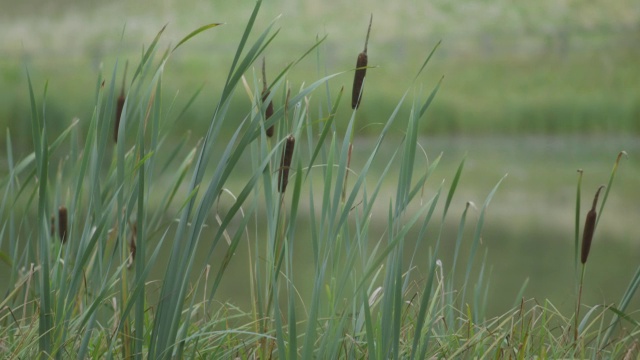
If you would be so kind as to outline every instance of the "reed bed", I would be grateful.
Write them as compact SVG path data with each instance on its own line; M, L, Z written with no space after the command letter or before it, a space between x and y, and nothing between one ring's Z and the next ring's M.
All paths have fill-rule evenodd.
M181 110L162 89L164 72L171 70L172 55L192 38L218 30L219 22L203 25L163 52L157 47L163 28L145 49L133 72L124 102L119 102L115 82L121 72L120 59L108 75L97 74L93 115L82 128L78 119L60 133L50 133L45 110L47 87L39 97L27 70L31 108L32 154L14 160L10 131L7 135L8 175L2 182L0 242L11 285L0 301L0 353L7 358L108 358L348 359L505 358L617 358L636 355L639 325L627 307L640 283L640 267L617 306L592 306L578 324L578 312L566 316L547 301L515 298L514 307L491 319L484 312L489 298L488 263L478 260L487 210L504 178L499 174L480 208L458 197L457 190L466 163L463 158L451 180L432 180L442 156L432 159L420 155L418 139L420 125L441 85L437 83L427 95L407 90L386 119L365 161L355 169L349 164L358 103L348 116L341 109L343 90L331 91L331 79L351 74L347 71L322 76L292 92L287 79L289 71L311 53L321 59L325 39L319 39L267 84L263 61L263 85L255 74L258 59L265 56L276 34L273 22L260 32L255 27L262 1L257 1L239 41L206 132L193 142L187 135L178 144L167 140L173 124L185 125L181 116L192 101ZM250 306L242 309L220 292L224 281L250 288ZM445 239L443 229L453 207L465 203L456 239ZM243 88L249 105L242 120L228 114L229 103ZM394 153L383 163L383 172L373 179L370 172L385 142L393 142ZM442 242L455 241L455 261L446 267L439 258ZM409 107L403 138L390 137L401 109ZM467 211L477 211L470 242L462 235L470 222ZM598 212L601 217L619 162L618 158ZM241 183L231 176L248 163L251 170ZM310 260L302 264L298 254L304 243L311 249ZM249 269L246 279L230 270L238 262ZM60 203L57 214L59 243L50 218ZM382 184L391 179L396 194L384 193ZM268 110L273 99L284 98L282 106ZM429 67L430 52L416 76ZM264 131L278 122L278 129L270 136ZM159 267L163 275L158 279L149 275ZM110 141L115 118L116 142ZM457 261L466 248L467 261ZM372 233L375 226L384 228L381 234ZM578 265L578 238L576 234L576 270ZM580 219L579 195L575 218ZM569 336L575 320L576 337ZM454 275L463 272L464 282ZM168 249L167 259L159 254Z

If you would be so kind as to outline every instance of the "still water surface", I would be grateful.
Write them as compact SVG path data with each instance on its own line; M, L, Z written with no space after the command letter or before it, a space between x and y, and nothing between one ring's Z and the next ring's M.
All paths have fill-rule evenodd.
M524 282L529 281L523 296L541 301L548 299L561 309L571 309L575 306L573 260L575 208L577 169L584 170L581 224L598 186L607 183L616 157L622 149L629 154L621 163L595 237L587 269L583 299L586 304L612 303L619 300L640 262L640 193L637 189L640 180L640 143L635 137L595 136L537 136L513 138L502 137L442 137L420 139L430 162L442 152L443 158L428 184L424 197L426 201L443 179L447 189L460 162L466 155L465 168L450 210L443 237L441 255L445 277L450 268L459 219L467 201L472 201L478 209L469 214L461 258L465 262L480 208L491 189L507 173L486 214L482 243L475 262L477 269L486 251L486 271L489 275L488 314L502 314L517 301L516 297ZM245 241L239 248L217 296L220 301L229 301L249 309L250 290L247 246ZM299 215L294 264L298 289L306 300L310 297L313 264L309 238L304 235L307 211L302 209ZM370 231L384 233L388 201L395 195L394 176L385 185L386 193L378 198L381 208L374 211L381 216ZM352 167L357 170L365 161L376 139L360 139L355 142ZM417 282L424 277L429 248L434 245L435 230L419 249ZM407 236L406 259L410 258L417 230ZM392 149L385 149L373 174L382 170ZM425 155L415 167L427 166ZM221 254L208 262L213 265L221 260ZM378 180L372 175L371 186ZM163 276L161 271L153 276ZM637 308L640 302L632 304Z
M471 211L467 221L460 261L464 264L468 258L468 251L480 208L494 185L507 173L486 214L482 241L475 263L478 270L485 252L488 287L488 315L504 314L517 301L516 297L524 282L529 281L523 296L541 301L548 299L560 309L572 309L574 302L573 246L577 169L584 170L582 209L582 221L597 187L608 182L614 160L623 149L630 155L622 161L596 234L588 264L583 300L585 304L615 303L620 299L631 277L640 263L640 206L640 142L635 137L597 136L537 136L513 138L502 137L441 137L420 139L425 152L416 163L416 173L443 152L443 158L425 188L423 199L428 200L443 179L447 190L462 159L466 159L464 170L445 225L439 257L442 261L445 277L450 272L459 219L467 201L473 202L478 210ZM229 266L216 297L216 301L233 303L248 311L250 307L249 258L247 241L243 240ZM305 230L308 226L308 202L303 201L298 218L294 265L295 283L304 301L308 302L311 291L313 272L311 244ZM371 239L385 237L387 205L395 193L393 174L384 183L384 192L379 198L380 208L375 208ZM213 223L203 234L194 269L194 280L206 263L216 271L224 255L222 247L208 260L209 241L215 228ZM424 278L430 247L434 246L437 221L418 251L414 279L419 282ZM359 138L354 145L352 167L356 172L366 159L376 139ZM171 230L157 265L149 277L154 280L163 279L172 237ZM389 146L382 153L371 173L371 187L394 149ZM409 261L418 230L408 233L405 258ZM239 191L245 179L241 168L230 187L232 191ZM0 264L0 290L5 291L9 286L4 264ZM260 231L250 234L252 245ZM252 258L261 261L261 254L251 253ZM636 300L630 309L638 309L640 302ZM460 266L457 275L465 272Z

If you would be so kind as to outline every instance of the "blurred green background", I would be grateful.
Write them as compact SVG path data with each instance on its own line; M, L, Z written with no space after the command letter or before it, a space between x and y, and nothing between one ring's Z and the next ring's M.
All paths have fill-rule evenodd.
M365 100L369 104L361 110L362 121L379 122L393 107L411 82L423 59L440 39L443 43L421 82L428 89L444 74L443 87L422 129L427 134L530 134L640 132L640 88L638 84L640 49L640 4L631 0L591 1L538 1L534 3L505 1L396 1L301 1L266 0L258 21L258 28L263 28L280 15L275 26L282 30L268 51L268 73L272 76L311 46L317 36L327 35L321 74L353 69L357 52L362 50L369 15L373 13L374 21L369 48L370 65L379 67L369 72ZM60 122L90 114L92 90L96 72L101 68L110 71L116 57L138 59L144 44L148 44L163 25L168 24L162 43L173 44L196 27L211 22L223 22L227 24L193 40L173 58L165 82L166 93L178 93L177 100L185 101L196 88L204 84L203 95L189 114L194 127L205 126L210 115L212 98L216 98L241 32L253 5L253 1L114 1L107 3L96 1L54 1L29 0L5 5L0 18L0 125L25 122L27 103L24 64L28 64L37 81L51 80L49 113ZM317 79L319 74L316 58L312 56L293 70L290 78L294 86ZM336 88L350 85L351 73L332 81ZM241 93L237 106L247 99ZM376 131L375 126L363 131Z
M640 2L630 0L570 1L543 0L534 2L492 1L363 1L265 0L256 27L261 30L276 18L276 28L282 29L267 51L267 75L272 78L326 34L321 59L311 56L292 69L289 80L294 90L327 74L353 69L357 54L362 50L370 13L374 18L368 50L370 67L359 113L354 168L367 154L370 141L408 88L429 51L442 40L434 58L418 81L417 91L424 96L444 76L441 88L421 127L421 142L430 158L445 153L435 178L451 180L457 166L467 152L467 163L452 210L449 237L453 245L458 217L468 200L480 207L491 188L505 173L510 173L490 206L482 245L488 249L487 264L492 267L490 312L502 313L511 305L525 278L531 278L525 296L550 299L559 306L573 307L573 223L577 169L585 169L583 204L588 204L598 185L606 182L618 151L626 150L630 157L623 161L594 242L585 289L585 303L617 302L639 261L640 165L637 160L640 148ZM0 129L10 128L17 158L31 152L28 94L24 65L28 66L38 94L48 80L47 120L52 134L57 134L76 117L86 124L93 110L95 80L99 71L109 79L116 59L138 61L144 45L148 45L163 25L168 24L161 43L168 47L199 26L213 22L226 23L195 38L173 55L163 78L164 96L183 106L200 86L204 89L175 132L178 139L188 128L197 134L207 127L241 33L253 6L253 1L127 1L27 0L18 3L3 1L0 31ZM237 303L248 297L248 289L228 279L224 286L226 297ZM237 117L243 118L250 103L242 88L238 90L233 105ZM330 81L331 91L351 87L351 71ZM338 118L349 118L351 109L344 100ZM233 265L236 271L247 272L242 255ZM5 149L4 136L0 137L0 149ZM395 133L402 136L401 122Z

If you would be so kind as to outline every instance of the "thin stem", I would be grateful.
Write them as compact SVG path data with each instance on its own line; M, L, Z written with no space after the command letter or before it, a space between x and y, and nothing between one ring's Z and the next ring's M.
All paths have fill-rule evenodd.
M363 52L366 54L367 52L367 48L370 32L372 23L372 19L373 15L371 14L370 18L370 22L368 28L367 34L366 37L365 44Z
M342 202L344 203L346 200L346 193L348 176L349 172L353 146L353 141L351 141L349 145L347 163L347 167L346 169L344 182L342 196ZM353 135L352 133L352 137L353 139Z
M579 286L578 293L577 301L575 318L574 335L574 341L577 342L578 336L579 311L580 310L582 291L586 264L582 264L582 268Z
M123 76L122 80L121 95L123 98L125 95L126 78L128 67L128 59L125 63L125 67Z
M272 306L274 306L274 316L278 316L275 307L278 304L273 304L274 291L277 291L277 283L278 265L281 260L281 248L283 247L284 231L286 224L286 210L283 215L282 226L279 218L276 224L276 237L281 230L281 233L274 243L273 252L273 267L270 278L271 283L268 286L267 305L265 309L265 317L263 320L263 334L267 335L267 326L269 319L268 315ZM284 204L284 193L280 193L280 198L278 212L281 216L283 214Z
M265 57L263 57L262 62L262 67L263 85L263 91L265 91L267 90L267 86L266 69L266 62Z
M576 195L575 220L575 228L574 251L574 281L577 280L578 272L578 265L580 257L580 220L581 190L581 186L583 174L583 170L578 168L578 179Z

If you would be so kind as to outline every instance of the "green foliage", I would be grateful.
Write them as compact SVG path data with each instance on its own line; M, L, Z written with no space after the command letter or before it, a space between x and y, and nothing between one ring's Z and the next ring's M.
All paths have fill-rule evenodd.
M432 3L404 1L396 5L381 1L328 4L309 1L293 6L289 0L273 0L262 10L267 20L282 13L289 29L278 37L278 51L269 54L270 63L280 68L291 60L290 55L309 45L315 33L325 31L331 38L332 49L326 58L329 65L342 69L352 66L354 48L361 51L362 39L344 35L362 31L362 24L350 18L351 9L361 7L385 16L385 30L371 33L376 39L369 50L371 58L370 80L382 85L366 89L368 106L360 111L358 131L375 137L380 113L387 114L395 107L398 94L403 93L414 72L424 61L424 46L442 39L448 44L430 62L429 76L436 78L446 75L446 89L430 109L430 121L420 129L421 134L608 134L639 134L640 89L633 80L639 77L637 62L639 54L637 26L640 12L632 0L619 0L599 6L584 2L558 4L551 0L515 4L502 0L489 4L475 0L466 5L437 1ZM177 103L185 101L180 91L204 86L204 94L185 113L194 131L205 132L210 119L211 103L225 78L236 40L240 37L245 14L252 6L252 2L236 3L165 0L161 6L149 1L129 2L118 0L104 4L67 0L43 4L30 0L19 4L7 4L1 28L7 35L0 40L5 62L0 62L0 127L11 124L17 149L24 151L30 140L27 129L15 128L28 122L29 104L21 62L33 63L35 79L49 78L56 90L48 95L48 112L52 120L51 131L60 131L66 127L65 121L90 111L93 93L84 91L93 80L93 72L85 69L111 68L117 56L138 57L140 40L152 37L159 24L169 23L162 43L176 44L184 34L213 15L229 24L209 38L197 37L187 43L189 50L175 57L171 71L165 74L163 89L168 94L176 94ZM306 81L317 69L314 61L305 61L287 75L294 84ZM229 104L229 114L241 119L246 112L247 98L238 93ZM132 22L120 44L113 34L119 34L122 24L117 21L103 22L102 18L121 19ZM396 128L402 130L408 117L408 108L403 108ZM344 133L347 121L335 124ZM334 79L347 86L350 79ZM326 18L339 25L325 26ZM77 29L86 29L79 35Z
M176 51L191 38L220 24L203 25L163 52L159 46L164 27L142 52L129 86L118 127L114 119L120 58L107 79L97 75L92 119L81 127L79 119L60 132L51 129L47 103L47 85L40 101L28 71L29 102L31 107L32 153L15 163L12 136L6 132L8 174L2 182L0 245L2 262L10 268L10 287L0 303L0 352L11 358L64 358L77 355L81 358L373 358L503 358L618 357L634 349L638 325L626 308L640 283L637 273L617 307L594 305L580 322L578 338L570 337L574 318L564 316L550 302L516 301L516 307L493 319L486 316L490 271L485 261L476 264L487 208L503 180L499 178L480 210L466 263L459 263L470 202L460 217L452 267L445 267L439 259L445 224L466 163L461 161L450 185L444 180L430 187L432 176L442 159L422 158L418 141L423 117L428 116L442 78L425 97L417 88L410 106L411 89L404 93L383 125L362 166L351 166L354 133L362 120L361 110L352 111L346 121L339 116L343 89L333 96L331 81L344 73L326 75L295 91L291 88L290 73L309 53L321 58L322 38L273 78L270 97L262 101L259 80L252 69L279 32L271 24L261 31L254 30L261 5L259 0L247 21L206 130L194 146L187 137L176 142L174 132L201 91L197 89L185 108L176 109L163 90L165 74ZM251 288L250 310L220 299L222 281L231 281ZM286 192L279 192L280 161L288 135L296 138ZM306 265L311 275L298 272L297 256L304 243L310 243L312 262ZM68 208L68 241L63 245L58 231L58 206ZM250 100L240 117L230 111L237 96ZM230 269L235 262L250 268L248 278L241 278ZM274 100L282 103L268 120L264 116L267 102ZM388 135L404 120L404 137L399 140ZM232 175L245 170L249 162L248 176L238 183ZM416 82L434 53L430 51L417 72ZM382 161L382 172L372 180L372 166ZM381 155L388 141L395 150L387 159ZM277 135L268 139L264 130L273 124ZM149 276L156 267L165 274L158 280ZM620 320L633 327L631 331L618 331ZM607 198L617 167L617 161L601 206ZM454 273L464 267L464 281L460 284ZM394 186L394 196L382 187L390 180ZM160 259L161 249L171 248L168 259ZM381 234L373 231L374 225L384 227ZM205 252L204 264L195 259Z

